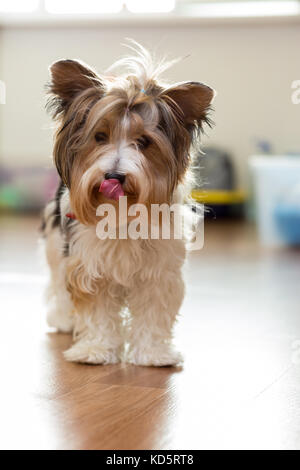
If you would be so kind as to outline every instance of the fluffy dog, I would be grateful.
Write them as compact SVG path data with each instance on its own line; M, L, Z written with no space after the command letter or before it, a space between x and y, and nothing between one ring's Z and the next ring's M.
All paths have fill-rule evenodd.
M54 148L54 161L61 180L55 199L46 206L43 218L43 228L48 263L52 272L48 293L49 303L48 324L63 332L73 332L75 343L64 353L66 360L97 364L116 363L121 360L137 365L150 366L176 365L183 360L172 344L172 330L184 296L184 285L181 270L185 257L185 241L175 237L154 239L110 238L100 239L95 231L98 221L97 209L108 202L117 210L123 195L127 197L129 208L138 203L148 208L155 204L171 204L180 200L191 162L191 145L209 119L208 115L214 94L211 88L199 82L187 82L169 86L158 80L161 73L169 67L171 63L161 62L156 67L147 51L135 42L133 57L119 60L116 65L124 67L126 72L122 74L99 75L87 65L75 60L59 60L50 67L51 79L49 86L50 99L48 107L57 123Z

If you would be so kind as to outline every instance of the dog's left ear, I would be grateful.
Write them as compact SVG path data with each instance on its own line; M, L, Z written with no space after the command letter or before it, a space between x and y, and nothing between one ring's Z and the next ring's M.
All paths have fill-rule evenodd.
M188 130L194 127L195 123L201 126L202 122L207 120L207 114L210 108L211 103L215 95L215 91L205 84L197 82L184 82L171 87L164 90L160 97L166 101L176 114L178 114L178 109L181 111L179 117L183 122L184 125Z

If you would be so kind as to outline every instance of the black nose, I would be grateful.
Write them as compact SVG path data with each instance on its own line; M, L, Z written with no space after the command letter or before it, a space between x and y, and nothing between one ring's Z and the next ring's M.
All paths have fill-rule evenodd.
M115 179L119 180L121 184L123 184L125 180L125 176L124 174L116 173L106 173L105 175L105 179Z

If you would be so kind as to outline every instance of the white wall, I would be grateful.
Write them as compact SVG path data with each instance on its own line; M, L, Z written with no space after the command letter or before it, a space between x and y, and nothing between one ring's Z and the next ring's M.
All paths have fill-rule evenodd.
M2 31L0 28L0 80L3 81L3 56L3 38ZM1 151L2 133L3 129L2 120L2 111L4 106L5 105L1 104L2 101L0 100L0 165L1 163Z
M300 106L291 104L291 81L300 78L300 25L245 25L177 26L116 26L80 29L24 29L12 28L4 29L0 38L0 79L5 80L7 87L7 104L0 107L0 161L13 165L50 164L51 138L50 122L44 111L43 87L48 77L47 67L53 61L61 57L80 58L96 67L99 71L104 70L113 61L126 51L120 46L125 37L132 37L147 46L154 47L172 57L190 54L189 58L169 71L166 77L172 80L201 80L211 85L219 92L215 104L215 116L216 126L205 140L206 143L219 145L232 152L236 162L241 184L246 181L247 157L254 151L253 138L260 137L271 140L277 153L300 150Z

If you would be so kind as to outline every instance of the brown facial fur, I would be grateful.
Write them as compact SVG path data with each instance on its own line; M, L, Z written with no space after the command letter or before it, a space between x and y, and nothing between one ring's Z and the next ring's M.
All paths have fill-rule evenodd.
M79 221L85 224L94 224L100 219L96 217L96 209L101 202L108 202L98 190L105 173L100 164L111 155L115 156L113 166L118 166L118 155L125 159L126 179L123 188L129 199L129 204L140 202L145 204L171 202L174 191L179 183L183 182L186 171L190 163L190 147L197 131L202 129L203 123L209 122L208 113L213 94L212 89L200 83L189 82L170 87L161 86L153 77L141 80L138 75L132 74L116 78L99 76L90 68L79 62L62 60L51 65L51 81L49 90L52 97L49 107L58 122L54 148L54 160L58 171L63 181L69 188L72 209ZM128 169L124 155L128 155ZM100 141L95 140L100 136Z

